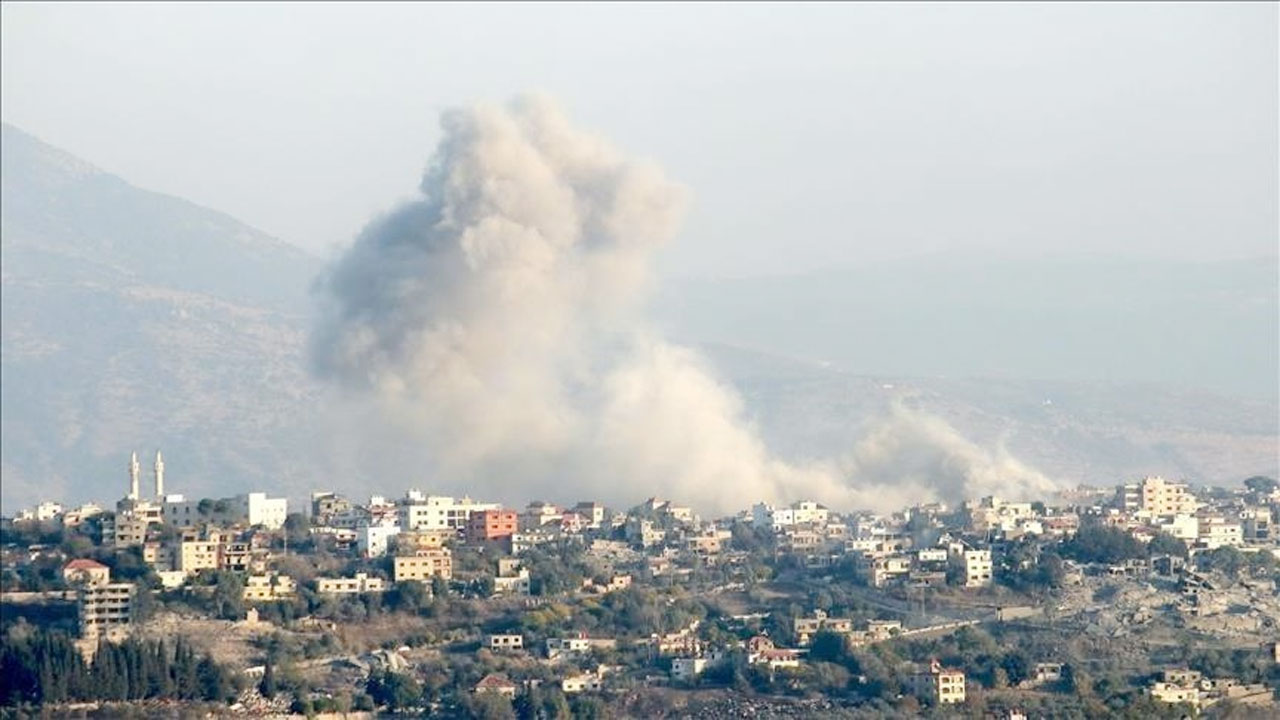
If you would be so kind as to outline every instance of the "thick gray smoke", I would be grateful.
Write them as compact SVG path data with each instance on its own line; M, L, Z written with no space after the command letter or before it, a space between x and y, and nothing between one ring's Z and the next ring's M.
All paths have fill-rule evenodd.
M369 224L323 282L323 318L312 341L317 369L349 390L375 397L381 416L417 434L433 462L432 487L466 487L501 498L597 499L628 504L650 495L669 497L707 512L732 512L759 500L782 502L811 497L839 509L892 506L938 497L953 499L980 491L1010 494L1047 485L1045 478L1008 457L975 447L938 419L899 408L840 461L801 468L772 458L747 420L738 394L715 378L696 353L658 338L641 317L652 256L677 230L687 193L650 164L627 159L599 138L575 130L545 98L525 98L506 108L483 106L444 115L442 141L420 187L422 197Z

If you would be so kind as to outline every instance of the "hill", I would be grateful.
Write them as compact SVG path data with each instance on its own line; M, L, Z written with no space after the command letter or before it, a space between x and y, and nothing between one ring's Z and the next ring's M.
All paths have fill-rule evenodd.
M301 348L306 330L307 290L319 261L230 217L177 198L139 189L7 124L3 126L0 245L3 258L0 351L0 405L3 409L0 442L4 479L1 500L7 513L41 496L73 500L115 496L129 450L166 449L173 490L243 489L288 475L309 446L311 433L298 424L316 395L303 366Z

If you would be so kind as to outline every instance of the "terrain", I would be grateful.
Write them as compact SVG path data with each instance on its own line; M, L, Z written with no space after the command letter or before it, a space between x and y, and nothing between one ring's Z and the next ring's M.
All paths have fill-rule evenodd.
M699 346L725 381L737 386L766 441L786 458L828 457L848 449L866 422L897 401L937 413L982 446L1002 445L1063 484L1108 483L1149 472L1220 484L1278 471L1274 262L1219 263L1202 267L1109 260L954 262L944 260L877 269L836 269L811 277L666 282L655 300L656 321L675 338ZM437 492L466 492L399 459L392 440L360 438L361 417L338 405L309 374L306 353L311 286L323 262L217 211L142 189L5 124L0 224L0 439L1 503L6 516L42 498L108 501L123 493L127 454L164 449L170 490L200 497L264 489L299 499L311 488L334 488L360 496L413 483ZM1177 358L1168 358L1167 347L1186 347Z

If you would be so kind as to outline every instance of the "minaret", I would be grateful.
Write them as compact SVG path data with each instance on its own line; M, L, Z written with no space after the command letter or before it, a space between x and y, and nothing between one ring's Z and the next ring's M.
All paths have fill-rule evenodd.
M128 499L135 500L139 499L140 488L139 490L140 466L136 452L132 453L129 470L130 474L130 490L128 495Z
M155 478L155 490L157 499L163 500L164 494L163 484L164 482L164 465L161 452L157 449L155 460L154 472Z

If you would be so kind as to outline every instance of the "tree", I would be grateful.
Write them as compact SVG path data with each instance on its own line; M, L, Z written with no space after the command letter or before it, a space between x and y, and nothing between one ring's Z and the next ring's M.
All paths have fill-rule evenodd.
M1280 481L1266 476L1253 476L1244 481L1244 486L1251 491L1261 494L1269 494L1277 489L1280 485Z
M1122 562L1128 559L1143 558L1147 556L1147 548L1139 541L1124 530L1094 522L1082 526L1073 538L1061 546L1064 554L1080 562L1106 563L1111 564Z
M265 663L263 676L259 686L259 690L264 697L271 698L278 692L278 686L275 675L275 660L274 653L268 653Z
M233 572L220 570L215 573L215 586L210 598L213 613L217 618L232 620L238 620L243 618L245 610L243 598L243 582L237 574Z
M1188 550L1185 543L1168 533L1163 531L1156 533L1148 545L1148 550L1152 556L1163 555L1172 555L1185 558L1188 556Z
M813 638L811 642L810 657L815 660L831 662L843 662L847 653L847 644L844 636L824 629L818 632Z
M422 687L414 678L406 674L387 671L371 675L367 685L366 690L376 703L387 706L393 710L399 710L412 707L418 704L422 696Z

